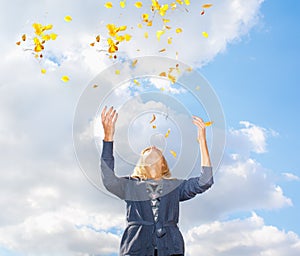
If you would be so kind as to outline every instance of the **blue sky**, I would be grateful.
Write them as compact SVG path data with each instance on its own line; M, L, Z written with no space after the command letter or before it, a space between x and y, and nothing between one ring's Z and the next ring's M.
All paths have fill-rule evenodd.
M198 2L193 2L189 13L182 11L170 18L184 29L181 37L175 34L173 41L165 53L157 54L158 50L167 45L155 40L146 40L135 31L131 31L136 38L131 44L123 44L120 59L139 57L146 55L156 55L174 58L176 50L180 49L179 59L198 70L208 81L221 101L226 121L227 142L223 162L215 178L215 184L208 192L181 205L180 226L186 242L187 256L198 255L199 249L207 256L273 255L296 256L300 251L300 225L298 219L300 210L299 187L300 181L299 158L300 151L299 88L300 2L296 1L225 0L212 2L214 6L207 10L199 23ZM108 10L103 7L103 1L28 1L25 6L22 1L15 0L7 3L1 2L0 28L4 35L0 49L2 59L0 63L0 144L1 148L0 181L0 255L18 256L23 255L116 255L121 237L121 232L125 227L125 204L92 186L79 167L74 153L72 131L74 113L82 93L93 78L102 70L110 66L112 62L89 46L97 33L104 34L106 22L135 25L140 13L131 5L121 17L119 8ZM57 39L47 45L44 62L38 63L31 54L14 45L22 34L32 32L31 24L38 21L44 24L54 23L53 31L59 34ZM130 102L119 118L120 128L129 126L128 117L138 115L143 111L158 110L158 102L142 102L137 99ZM79 135L83 141L81 155L88 163L97 163L83 143L94 143L94 139L101 134L99 121L95 128L89 126ZM132 90L122 88L111 95L111 102L119 102L132 96ZM177 115L178 123L182 123L182 132L191 130L186 118ZM68 74L71 82L64 83L60 80L61 76ZM73 21L67 24L63 19L64 15L72 15ZM207 40L200 35L204 29L210 34ZM40 73L42 66L48 70L45 76ZM142 141L142 134L136 134L136 141ZM97 167L91 172L98 177ZM189 100L185 107L193 108ZM182 95L172 95L179 100ZM196 114L200 109L192 109ZM140 86L134 93L141 91ZM153 29L160 28L154 24Z
M279 1L267 1L262 4L261 11L263 18L258 26L239 42L228 47L225 53L220 54L211 63L199 70L214 87L221 100L225 113L227 125L234 128L240 120L246 120L274 130L280 135L268 140L268 153L254 156L268 168L272 169L277 177L279 183L287 195L293 199L294 207L271 211L259 211L267 223L275 225L287 230L293 230L300 234L300 225L296 218L300 213L299 182L285 182L280 176L282 172L292 172L299 176L299 165L300 143L299 133L300 127L300 121L297 111L300 107L299 96L300 90L299 63L300 28L296 25L299 18L300 3L296 1L287 1L283 3Z

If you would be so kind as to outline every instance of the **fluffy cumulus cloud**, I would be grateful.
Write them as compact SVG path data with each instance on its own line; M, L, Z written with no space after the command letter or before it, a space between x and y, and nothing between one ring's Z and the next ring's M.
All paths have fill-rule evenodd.
M223 256L238 256L242 255L251 256L255 255L268 256L280 256L284 255L295 256L299 254L300 248L300 240L298 235L290 231L286 232L287 231L280 230L276 227L265 224L263 219L252 212L252 216L243 220L239 219L224 222L216 221L198 226L191 229L185 234L187 249L187 255L198 255L200 254L210 256L218 255Z
M161 55L171 57L178 51L180 60L199 66L210 61L230 43L238 40L258 22L261 0L244 1L240 0L210 1L215 5L202 16L198 15L202 6L193 0L188 12L182 9L171 18L173 28L179 23L184 32L174 36L172 45L166 45L167 32L158 44L154 33L149 33L149 40L144 39L142 30L137 29L136 25L141 13L132 6L121 15L121 9L106 10L103 6L103 1L54 1L11 1L1 7L0 24L3 38L1 42L0 119L1 124L0 135L1 152L0 171L0 253L2 248L27 255L112 255L117 253L121 235L125 225L125 203L103 193L91 185L78 167L73 149L72 132L73 115L80 95L91 78L112 62L105 55L88 46L96 35L106 33L105 25L110 22L135 28L129 31L135 39L120 46L121 56L158 55L158 49L167 48ZM212 255L271 255L273 247L279 249L274 253L284 252L280 255L291 255L299 249L299 238L291 232L286 232L264 224L262 219L255 215L247 219L214 222L238 211L252 211L258 209L273 209L293 205L291 201L274 181L268 170L255 160L251 153L263 153L267 151L267 138L275 134L270 130L243 120L241 128L228 130L228 140L231 146L224 157L224 162L215 175L216 185L200 197L182 204L180 224L185 234L189 255L197 255L199 250ZM59 35L57 41L49 42L45 56L46 75L40 75L40 65L29 52L16 47L15 43L23 33L30 33L32 22L54 23L54 31ZM147 107L158 108L161 103L134 98L127 107L122 122L127 125L126 116L137 116L137 110L147 110ZM168 83L160 83L157 88L163 86L174 95L185 93L172 87ZM177 115L185 130L191 129L185 116ZM65 85L59 78L66 74L70 75L70 82ZM114 92L120 97L127 98L127 90ZM72 23L67 23L62 19L66 14L73 17ZM290 173L284 173L285 178L295 180L300 179ZM82 138L88 140L94 129L90 129ZM154 22L153 32L160 28L159 22ZM210 37L203 38L201 32L206 31ZM143 122L137 119L136 127L142 126ZM273 239L264 240L272 231Z

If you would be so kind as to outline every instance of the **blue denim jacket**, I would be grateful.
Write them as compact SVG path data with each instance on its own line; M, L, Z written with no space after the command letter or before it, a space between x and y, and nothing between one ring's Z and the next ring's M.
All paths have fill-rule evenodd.
M157 247L158 252L158 256L165 256L175 254L184 254L185 247L183 237L177 225L179 216L179 202L188 200L205 191L211 187L213 183L212 167L202 166L200 176L187 179L163 179L163 190L165 191L160 199L159 213L157 222L155 222L148 194L146 190L146 182L129 177L118 177L114 172L113 142L103 141L103 147L101 159L101 175L103 183L107 190L114 194L126 202L127 213L126 217L127 221L127 225L122 237L120 247L120 256L153 256L154 248Z

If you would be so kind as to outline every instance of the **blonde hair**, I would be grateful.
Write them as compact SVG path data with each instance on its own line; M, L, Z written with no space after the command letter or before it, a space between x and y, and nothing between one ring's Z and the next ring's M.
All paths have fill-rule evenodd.
M144 153L145 153L153 147L147 147L141 151L141 156L137 163L137 164L134 169L132 174L131 175L132 178L138 178L142 180L144 180L148 179L148 173L145 167L146 166ZM171 173L168 166L167 162L160 149L156 148L160 151L162 159L161 172L162 178L166 179L171 178Z

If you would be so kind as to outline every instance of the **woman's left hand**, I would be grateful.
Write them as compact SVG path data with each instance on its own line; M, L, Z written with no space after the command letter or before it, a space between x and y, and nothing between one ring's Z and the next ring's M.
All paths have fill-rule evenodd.
M198 134L197 138L199 142L204 141L206 141L206 126L203 120L202 119L202 118L195 116L193 116L193 120L192 122L197 126L198 130Z

